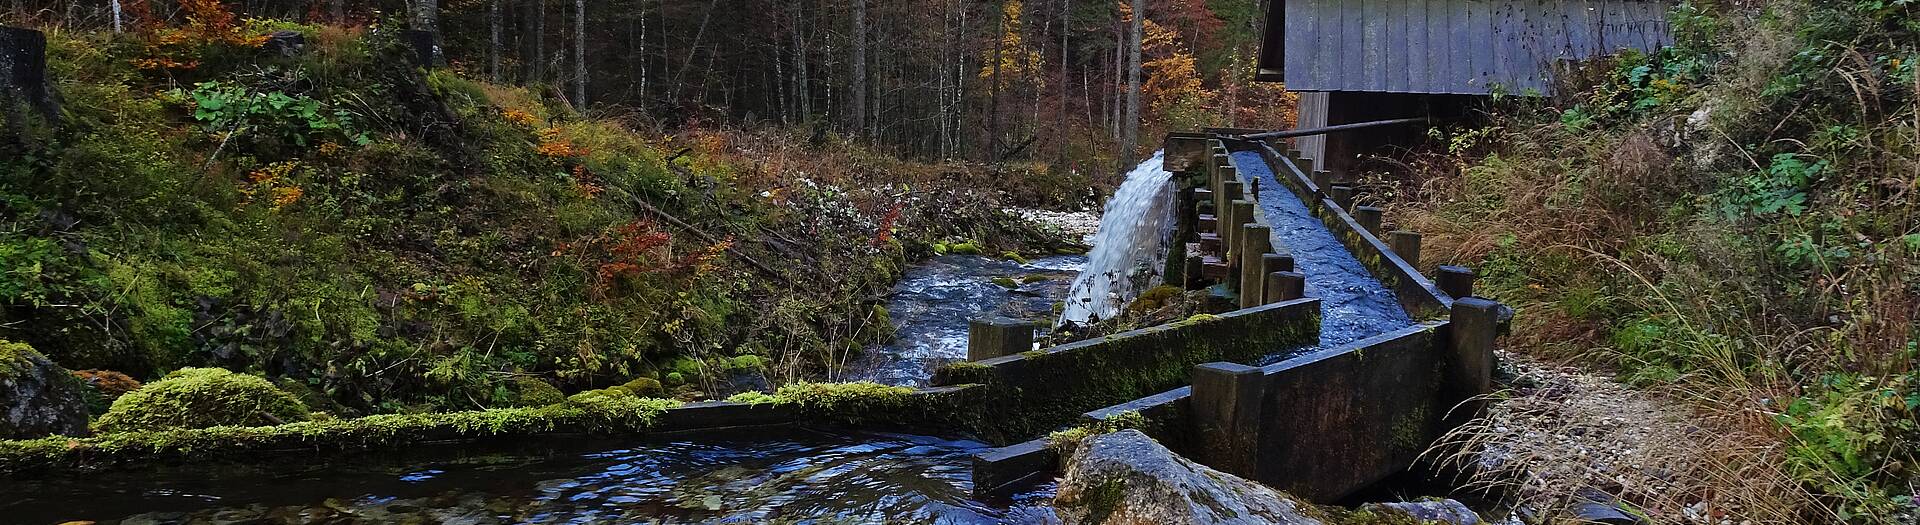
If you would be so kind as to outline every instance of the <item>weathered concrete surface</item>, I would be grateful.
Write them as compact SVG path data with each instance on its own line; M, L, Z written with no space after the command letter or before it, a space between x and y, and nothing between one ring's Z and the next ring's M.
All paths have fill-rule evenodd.
M1178 173L1183 172L1200 171L1203 162L1210 158L1208 145L1210 140L1206 135L1198 133L1181 133L1177 132L1168 134L1163 144L1164 154L1164 166L1169 171Z
M0 439L27 439L53 435L84 436L88 434L88 414L81 389L88 388L69 372L25 344L0 340Z
M1138 431L1126 430L1087 439L1073 456L1054 502L1064 523L1093 525L1310 524L1324 523L1312 516L1314 509L1270 488L1195 463L1178 456Z
M968 343L968 360L975 361L989 359L1031 350L1036 327L1035 323L1001 316L972 319L969 324Z
M933 377L931 385L983 384L986 388L985 405L993 413L982 418L980 432L991 440L1002 443L1024 440L1072 422L1088 411L1148 396L1186 385L1193 366L1210 362L1249 362L1284 349L1312 344L1318 339L1320 305L1317 299L1302 299L1211 315L1196 316L1187 320L1029 352L942 368Z
M1363 340L1340 350L1299 357L1249 372L1231 368L1231 381L1221 382L1196 380L1193 391L1194 421L1201 444L1195 451L1200 462L1271 485L1312 501L1331 502L1407 468L1443 429L1441 416L1462 399L1449 399L1443 392L1446 361L1444 323L1427 323Z

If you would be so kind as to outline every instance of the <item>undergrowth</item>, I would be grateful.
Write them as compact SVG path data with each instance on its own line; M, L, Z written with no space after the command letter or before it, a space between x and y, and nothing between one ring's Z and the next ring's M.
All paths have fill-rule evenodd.
M1377 195L1397 195L1389 216L1402 226L1427 233L1426 263L1476 266L1484 292L1518 307L1513 345L1541 357L1595 360L1615 367L1625 381L1688 399L1714 420L1767 439L1721 452L1729 463L1760 462L1783 466L1793 482L1774 484L1732 478L1701 480L1676 499L1701 502L1709 516L1733 510L1808 522L1884 523L1913 516L1920 375L1915 369L1920 240L1914 197L1920 186L1920 7L1905 1L1858 0L1841 2L1685 3L1671 15L1676 45L1653 54L1630 53L1586 63L1564 77L1559 98L1496 101L1485 125L1443 133L1445 150L1427 156L1411 178L1377 177L1368 182ZM1681 508L1648 509L1649 513L1677 520Z
M26 133L0 139L0 337L30 343L66 368L117 371L148 381L185 367L221 367L303 387L346 415L509 407L553 400L552 392L523 396L530 380L577 392L650 378L685 398L744 384L833 378L851 354L893 333L877 301L913 258L931 256L934 240L974 239L987 250L1051 254L1062 242L1002 211L1003 203L1066 204L1086 181L1048 182L1038 195L970 166L907 163L837 139L817 142L800 131L695 125L673 130L644 127L612 107L587 115L531 89L498 86L409 65L409 51L384 24L347 28L235 18L216 2L199 2L185 27L151 26L123 34L48 29L49 75L65 109L60 122L8 122ZM262 48L265 35L282 29L306 35L306 51L289 56Z

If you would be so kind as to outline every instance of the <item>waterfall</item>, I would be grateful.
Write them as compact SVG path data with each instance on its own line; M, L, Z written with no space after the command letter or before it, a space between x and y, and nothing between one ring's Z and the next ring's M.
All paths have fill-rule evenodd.
M1076 277L1058 322L1082 323L1115 316L1123 306L1140 292L1160 284L1171 230L1174 226L1176 209L1171 173L1164 169L1164 152L1156 152L1153 157L1140 164L1127 175L1123 183L1106 204L1085 269Z

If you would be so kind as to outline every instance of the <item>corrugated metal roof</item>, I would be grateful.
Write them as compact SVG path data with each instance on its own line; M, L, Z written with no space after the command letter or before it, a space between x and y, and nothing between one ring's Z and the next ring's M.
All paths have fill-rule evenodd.
M1552 66L1560 60L1586 58L1627 49L1652 50L1671 42L1666 18L1669 2L1644 0L1284 0L1275 4L1269 29L1284 28L1282 43L1283 71L1272 71L1272 64L1262 64L1265 78L1281 72L1289 90L1467 94L1489 94L1497 84L1507 93L1550 92ZM1262 57L1271 59L1271 48Z

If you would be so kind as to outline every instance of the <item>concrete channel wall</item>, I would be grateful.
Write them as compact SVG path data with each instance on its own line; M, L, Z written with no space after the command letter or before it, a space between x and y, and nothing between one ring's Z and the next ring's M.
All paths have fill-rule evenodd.
M1318 338L1320 304L1317 299L1299 299L1211 315L1199 315L1183 321L1140 329L1048 348L950 365L937 371L930 383L937 386L976 384L984 386L984 404L991 412L977 424L983 437L1005 443L1030 438L1073 422L1084 412L1124 402L1185 385L1194 366L1215 361L1250 362L1279 350L1310 343Z
M1192 367L1188 385L1083 413L1082 423L1136 426L1174 450L1219 469L1253 479L1315 501L1335 501L1409 468L1439 435L1479 413L1478 397L1491 392L1495 340L1500 329L1503 306L1471 295L1471 271L1447 267L1457 300L1417 270L1418 234L1391 232L1382 241L1377 210L1365 221L1348 212L1352 189L1334 186L1325 172L1315 173L1312 160L1280 154L1269 145L1178 133L1167 138L1167 165L1187 168L1189 180L1206 170L1206 193L1233 193L1236 185L1251 193L1255 183L1220 165L1219 156L1235 151L1257 151L1287 189L1302 201L1378 280L1395 291L1403 308L1421 324L1258 368L1223 360ZM974 460L976 491L991 492L1009 488L1057 466L1060 459L1043 438L981 453ZM1232 238L1232 225L1264 225L1264 216L1237 217L1215 199L1221 246L1266 251L1264 239ZM1254 281L1243 272L1272 270L1244 262L1212 275L1225 283L1239 283L1243 295ZM1215 134L1240 130L1208 130Z

